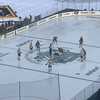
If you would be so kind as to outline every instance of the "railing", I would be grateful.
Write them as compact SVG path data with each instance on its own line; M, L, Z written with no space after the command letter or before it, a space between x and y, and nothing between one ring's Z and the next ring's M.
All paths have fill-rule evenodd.
M59 97L59 90L58 77L52 77L42 80L30 82L22 82L20 81L15 83L5 84L0 85L0 100L60 100Z
M99 83L94 82L90 84L82 90L71 99L72 100L87 100L88 99L100 89L100 83ZM96 81L100 80L100 77L99 79Z
M11 32L7 33L3 35L2 35L0 39L2 39L13 36L20 33L28 30L32 27L40 25L48 22L52 20L64 17L71 16L98 16L99 18L100 14L100 11L77 11L73 12L75 11L71 12L64 12L54 13L54 14L41 19L42 20L40 20L36 22L34 22L30 24L15 30ZM76 13L74 12L78 12ZM12 34L13 34L13 35L12 36Z

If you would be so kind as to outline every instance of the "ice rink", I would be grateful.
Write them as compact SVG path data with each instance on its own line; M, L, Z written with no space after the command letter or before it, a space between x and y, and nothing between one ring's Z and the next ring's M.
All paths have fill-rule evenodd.
M21 81L35 81L44 79L48 78L52 76L56 76L59 72L60 79L61 99L62 100L70 100L81 91L88 86L99 79L100 79L100 33L100 17L96 16L69 16L71 17L66 17L53 20L47 23L31 28L29 31L18 34L14 37L13 37L7 39L1 40L0 45L0 84L4 84L16 82L20 80ZM78 57L70 60L70 59L65 63L54 63L52 66L52 70L49 74L48 72L48 68L47 64L46 64L48 60L46 59L43 61L39 62L34 60L34 57L36 54L35 44L37 40L39 40L41 45L41 52L44 51L48 51L49 49L49 45L52 41L53 36L57 36L58 38L58 47L64 48L65 51L70 50L68 51L74 53L78 54L80 53L79 42L80 37L83 36L84 40L84 45L83 45L87 53L86 61L82 62L80 61L80 57ZM18 47L20 47L22 52L21 61L17 61L17 51ZM33 53L29 53L29 44L32 39L33 47ZM73 58L72 55L68 58L72 57Z

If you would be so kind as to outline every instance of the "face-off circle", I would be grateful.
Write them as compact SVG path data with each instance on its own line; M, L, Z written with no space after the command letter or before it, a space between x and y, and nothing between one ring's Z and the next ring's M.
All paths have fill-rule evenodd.
M50 58L52 61L52 63L56 63L54 64L59 63L64 63L71 62L80 57L80 54L79 53L71 52L72 51L65 49L67 48L61 48L53 49L52 52L52 56L50 56L49 52L49 48L41 48L40 53L36 50L38 49L36 49L31 52L26 53L25 57L26 55L25 59L26 58L29 62L38 64L42 63L41 64L43 63L46 64Z

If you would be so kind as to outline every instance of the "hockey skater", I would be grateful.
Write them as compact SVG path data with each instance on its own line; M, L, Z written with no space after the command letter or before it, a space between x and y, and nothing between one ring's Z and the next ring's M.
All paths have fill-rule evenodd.
M86 52L84 48L82 48L80 52L80 56L81 62L85 61L86 59Z
M49 54L52 59L52 51L53 53L52 47L52 43L50 43L49 50Z
M57 47L58 37L56 36L54 36L52 42L54 48Z
M37 50L37 54L39 57L40 51L40 43L37 39L36 45L35 43L35 46Z
M30 53L34 52L33 51L33 45L31 40L29 46Z
M83 46L83 37L81 35L79 42L79 48L82 48Z
M56 36L54 36L53 39L53 43L57 43L57 41L58 37Z
M22 60L21 59L21 53L22 53L20 48L18 48L17 53L18 57L18 61Z
M52 60L50 58L48 61L48 72L51 72L52 70Z

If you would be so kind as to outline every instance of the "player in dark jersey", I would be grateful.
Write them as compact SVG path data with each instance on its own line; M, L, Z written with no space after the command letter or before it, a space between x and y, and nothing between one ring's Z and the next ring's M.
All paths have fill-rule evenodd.
M82 48L83 46L83 37L81 35L79 42L79 48Z

